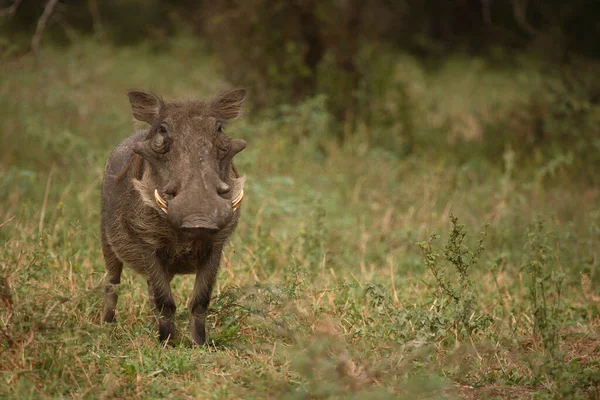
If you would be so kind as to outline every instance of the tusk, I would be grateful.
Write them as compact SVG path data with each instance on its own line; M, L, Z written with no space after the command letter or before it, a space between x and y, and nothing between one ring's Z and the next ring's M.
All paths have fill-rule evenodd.
M155 200L157 204L166 215L167 213L167 204L165 200L159 195L157 189L155 189L154 196L155 196Z
M243 188L238 195L233 201L232 199L232 207L233 211L237 210L242 201L244 196L244 193Z

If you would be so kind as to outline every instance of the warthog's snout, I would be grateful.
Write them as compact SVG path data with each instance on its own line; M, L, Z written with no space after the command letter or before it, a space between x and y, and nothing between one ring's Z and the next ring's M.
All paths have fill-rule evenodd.
M242 198L232 200L225 198L231 192L230 185L223 182L215 187L216 192L208 196L200 192L185 192L180 195L178 194L167 196L171 198L167 201L160 195L157 189L154 194L155 202L166 215L171 225L175 230L179 230L188 239L204 238L208 239L215 234L228 225L233 217L233 212L236 210Z

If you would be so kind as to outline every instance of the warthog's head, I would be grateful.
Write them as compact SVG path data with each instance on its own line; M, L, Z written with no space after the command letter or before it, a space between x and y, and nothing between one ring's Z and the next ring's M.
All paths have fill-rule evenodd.
M164 101L158 96L140 91L130 91L128 94L136 120L147 122L151 126L144 140L136 143L132 150L148 164L139 180L133 181L145 203L166 217L173 228L192 238L202 237L210 238L229 225L243 197L243 178L239 178L233 169L232 158L246 147L246 141L239 139L231 139L224 133L224 125L227 120L237 117L246 94L245 89L236 89L223 94L210 102L184 101Z

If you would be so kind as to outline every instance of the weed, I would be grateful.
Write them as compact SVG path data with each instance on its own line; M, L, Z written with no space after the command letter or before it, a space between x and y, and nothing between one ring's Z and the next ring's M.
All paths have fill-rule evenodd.
M562 312L561 296L565 275L562 271L550 268L551 257L555 256L548 242L552 238L544 232L544 222L540 218L528 233L527 247L528 253L525 265L528 276L528 288L534 319L533 323L534 335L543 350L551 357L555 357L559 351L559 332L558 328L562 325L560 320Z
M486 229L487 225L482 233L475 250L473 252L463 244L466 234L465 226L458 223L458 217L450 215L452 226L447 242L444 248L444 258L453 268L458 277L453 284L451 280L451 273L441 266L439 261L440 255L432 248L432 242L439 237L434 234L425 242L418 243L423 253L424 262L433 275L437 284L436 297L439 301L438 310L442 313L450 313L453 327L458 337L463 340L470 336L476 329L484 329L489 323L489 317L481 313L475 293L472 280L469 276L469 269L477 264L484 249L483 243L487 234Z

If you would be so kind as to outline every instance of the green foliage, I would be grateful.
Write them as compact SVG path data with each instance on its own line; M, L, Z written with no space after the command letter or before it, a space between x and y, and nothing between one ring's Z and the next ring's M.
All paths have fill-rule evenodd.
M540 218L528 234L527 248L529 253L525 266L529 280L528 284L530 299L533 308L534 324L534 334L541 343L541 348L553 357L558 350L559 338L558 328L563 322L559 319L563 313L561 302L561 296L565 275L561 270L556 270L550 267L551 259L559 255L553 254L549 242L553 237L544 234L544 227L543 222Z
M236 84L250 87L256 104L278 105L291 99L299 100L305 95L315 95L310 92L305 92L304 81L313 73L305 61L304 56L308 49L303 25L300 12L302 7L294 3L284 2L271 2L263 0L255 0L246 2L206 2L202 29L222 63L223 71L228 80Z
M566 69L559 80L549 80L542 105L544 110L539 117L541 141L541 149L547 147L554 164L548 172L553 173L564 164L578 169L592 180L600 165L600 79L594 72L598 67L597 63L579 63Z
M374 147L385 149L395 156L404 156L414 150L416 121L420 115L415 104L415 100L409 91L408 87L410 83L407 77L398 73L398 64L392 60L397 60L397 53L391 48L383 49L375 45L366 46L356 58L363 75L356 90L357 105L355 111L357 123L368 126L368 132L365 136L360 138ZM325 93L339 93L334 87ZM339 98L338 104L342 102Z
M591 388L597 388L600 383L600 374L594 370L595 366L600 366L597 359L589 365L581 364L575 360L567 364L562 361L570 356L565 352L561 329L565 324L564 316L566 313L563 295L566 276L562 269L559 259L559 253L552 244L557 238L545 231L543 219L539 218L528 232L526 245L527 253L524 267L527 272L528 278L527 284L531 310L533 317L533 336L541 351L540 355L530 360L532 370L540 382L546 382L549 386L553 395L562 398L579 398Z
M483 149L489 157L500 154L500 150L508 145L516 151L522 165L538 168L536 179L541 183L549 178L559 176L567 171L577 171L578 175L589 182L594 182L596 173L600 165L600 80L594 71L599 67L593 60L581 60L576 63L555 68L542 75L543 83L526 99L517 101L508 111L501 121L490 121L486 123L485 148Z
M265 111L262 115L269 123L268 129L274 132L286 132L286 138L292 146L297 146L301 141L306 141L310 148L318 147L319 142L323 139L327 137L332 122L332 117L327 108L327 97L324 95L319 95L312 98L308 98L297 105L293 106L286 104L280 105L270 110Z
M444 259L451 265L458 276L456 284L451 282L451 271L447 271L439 262L439 254L435 252L432 246L433 240L437 239L437 235L431 235L427 242L418 243L423 253L424 262L434 276L437 285L436 296L440 303L437 310L447 315L460 339L468 338L477 329L486 329L489 325L489 317L481 313L473 287L473 283L469 275L469 269L477 264L484 249L483 242L487 234L486 230L483 231L476 248L473 252L463 244L466 235L465 226L458 223L458 217L450 215L450 219L452 223L452 229L449 235L448 240L444 248Z
M304 229L300 235L301 245L300 252L301 256L311 272L313 273L317 271L320 266L325 262L327 237L326 224L326 212L322 205L318 200L314 206L314 220L312 224Z

